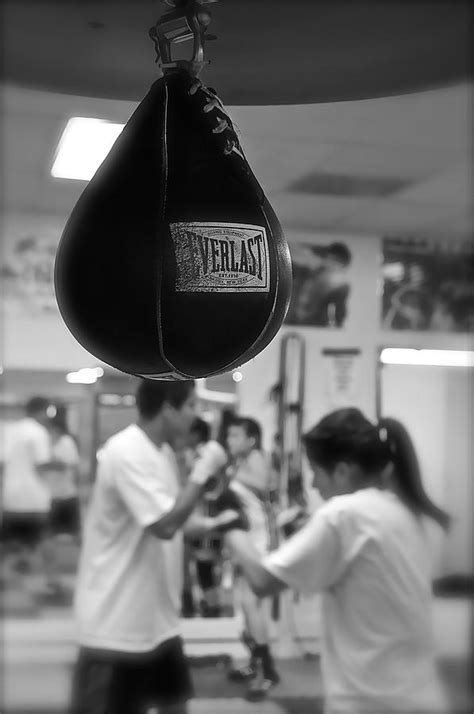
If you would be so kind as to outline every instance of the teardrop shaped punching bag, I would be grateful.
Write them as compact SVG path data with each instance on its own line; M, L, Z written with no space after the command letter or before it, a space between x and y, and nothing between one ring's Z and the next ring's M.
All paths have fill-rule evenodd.
M280 224L244 156L229 117L215 94L179 69L157 80L127 123L104 162L84 190L67 223L58 248L55 269L56 297L63 319L75 338L91 353L109 365L130 374L159 379L200 378L230 370L256 356L276 336L287 311L291 290L291 265L289 251Z

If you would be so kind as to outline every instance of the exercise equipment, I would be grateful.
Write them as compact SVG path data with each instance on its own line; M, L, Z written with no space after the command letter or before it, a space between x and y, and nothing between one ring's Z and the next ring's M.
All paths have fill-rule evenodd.
M282 509L297 506L304 508L306 504L302 473L302 445L301 441L302 433L303 410L305 391L305 340L298 332L284 334L281 340L280 347L279 380L275 392L277 404L278 456L280 477L279 496L279 502Z
M244 155L231 120L217 96L197 79L205 64L204 49L210 17L205 0L176 1L151 30L164 76L155 82L126 125L104 162L86 187L67 222L57 252L55 270L56 298L63 318L75 338L96 358L126 373L154 379L181 379L202 378L234 369L256 356L277 334L289 306L292 279L289 249L277 218ZM193 51L190 59L173 59L172 49L192 39Z

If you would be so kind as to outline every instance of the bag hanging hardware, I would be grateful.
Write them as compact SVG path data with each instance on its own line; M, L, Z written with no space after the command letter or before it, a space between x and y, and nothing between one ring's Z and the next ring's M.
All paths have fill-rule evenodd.
M199 74L209 61L204 60L204 41L218 39L215 35L207 35L207 29L211 21L211 14L205 6L220 0L161 0L168 7L153 27L149 31L149 35L155 44L156 60L160 65L165 75L180 69L185 71L195 81L189 94L193 95L198 90L206 96L206 107L203 112L208 112L215 109L214 113L216 124L212 130L214 134L220 134L224 135L222 150L225 155L238 157L239 169L241 162L246 169L245 158L234 130L232 122L221 101L214 90L204 86L199 78ZM190 59L173 60L172 53L173 45L193 40L193 51Z
M203 68L209 61L204 60L204 47L205 41L216 40L217 36L207 34L207 29L211 21L211 14L205 6L220 0L161 0L171 8L164 12L157 22L149 31L149 35L154 43L157 56L155 61L160 63L164 73L177 69L184 69L193 77L198 77ZM193 40L193 51L190 59L172 60L172 45Z

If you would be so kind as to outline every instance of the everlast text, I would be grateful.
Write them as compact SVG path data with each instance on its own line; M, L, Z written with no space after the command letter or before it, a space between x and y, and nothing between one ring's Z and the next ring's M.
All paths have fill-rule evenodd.
M176 290L181 291L221 291L225 292L244 291L268 291L268 244L264 227L236 224L198 223L175 223L170 226L175 248L177 273Z

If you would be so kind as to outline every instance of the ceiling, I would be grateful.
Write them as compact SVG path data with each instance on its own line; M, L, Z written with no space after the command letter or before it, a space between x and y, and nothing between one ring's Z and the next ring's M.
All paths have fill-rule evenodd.
M303 237L307 240L319 233L430 236L448 238L470 238L472 234L471 124L472 86L463 82L440 89L379 99L297 106L237 106L230 109L249 160L283 224L290 242ZM3 196L6 213L56 216L64 222L84 187L85 182L55 179L50 176L56 145L67 120L70 116L91 116L125 123L136 105L132 102L82 97L24 89L8 85L3 87L2 147L3 161Z
M403 234L457 238L472 237L471 125L472 91L469 54L470 2L433 0L257 0L223 0L210 6L213 18L210 29L219 39L207 46L211 63L202 74L203 81L218 89L237 126L249 160L285 228L290 241L324 232L369 235ZM156 0L5 0L3 7L2 171L4 208L7 214L49 215L65 221L84 186L84 182L53 179L50 174L57 142L70 116L90 116L124 123L160 72L154 61L154 49L147 32L166 7Z
M471 3L464 0L249 0L222 0L209 6L213 16L210 31L218 36L218 40L207 45L206 55L212 63L205 69L205 81L219 91L227 105L267 105L312 103L371 98L430 88L465 79L470 73L470 37ZM2 75L5 81L23 87L76 94L138 101L159 72L154 62L155 52L147 33L167 6L155 0L3 0L3 34Z

